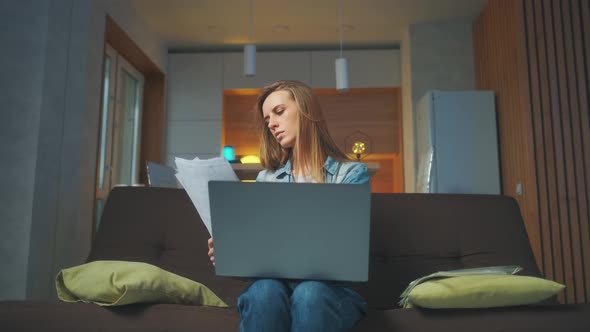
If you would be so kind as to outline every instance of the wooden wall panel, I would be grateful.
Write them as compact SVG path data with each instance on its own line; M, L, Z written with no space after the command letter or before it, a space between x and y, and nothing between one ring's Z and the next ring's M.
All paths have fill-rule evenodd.
M530 71L527 76L530 81L528 94L531 96L529 104L525 102L519 110L526 114L530 109L532 119L530 131L532 131L533 141L539 142L543 142L543 135L542 130L536 129L542 127L540 82L541 78L538 68L542 67L540 58L538 59L537 52L539 45L535 39L529 38L527 41L527 50L528 66L536 70ZM545 272L545 276L555 281L550 264L553 260L545 260L545 253L552 253L550 233L542 230L548 229L550 221L548 203L546 199L546 194L548 191L545 181L538 182L533 178L537 193L537 199L530 202L529 210L534 211L538 211L538 223L535 227L539 229L540 237L540 252L536 253L537 261L541 270ZM535 157L529 162L538 166L532 169L536 171L533 177L545 179L546 175L545 163L536 163ZM534 144L534 156L543 156L544 144ZM524 29L532 32L535 28L535 22L529 19L524 21ZM523 11L530 12L535 9L528 4ZM519 91L524 100L529 100L525 91ZM535 219L528 222L533 225L535 224ZM523 89L527 87L527 84L522 84ZM539 205L538 210L535 206ZM521 80L523 83L527 80Z
M351 89L346 93L339 93L332 89L316 89L331 134L337 145L347 154L352 151L346 151L345 144L346 137L357 131L360 131L371 138L371 153L400 153L401 147L401 97L400 88L371 88L367 89Z
M401 94L399 88L372 88L370 89L352 89L344 94L338 93L333 89L316 89L331 134L337 145L345 152L345 145L346 137L358 131L363 132L371 138L371 154L367 156L367 161L376 161L380 163L380 170L371 178L372 192L403 192L403 164L401 156ZM258 138L255 132L253 110L259 90L227 90L224 94L222 141L222 145L233 145L236 155L258 154Z
M400 154L394 153L396 154L373 154L368 156L363 161L374 162L379 162L380 168L371 178L371 191L374 193L397 193L404 192L403 171L402 165L403 161Z
M547 75L549 83L548 88L549 102L548 106L550 111L545 114L546 128L544 133L552 143L552 149L547 151L547 157L546 162L549 172L550 188L549 195L553 213L551 222L554 245L553 252L554 268L557 281L571 285L570 275L567 268L569 251L564 246L564 238L566 234L560 226L565 222L563 203L565 196L564 173L564 164L560 161L564 160L561 127L559 119L560 106L559 101L557 54L556 49L557 45L556 34L554 30L555 24L552 10L551 1L544 1L540 4L541 8L540 24L544 33L537 36L546 40L545 49L547 60ZM571 287L566 287L566 295L571 295Z
M255 115L254 111L257 99L258 90L250 90L248 93L241 90L233 90L224 92L223 109L222 132L221 146L232 145L236 155L259 155L259 142L255 127Z
M372 162L378 162L380 169L372 176L370 181L371 185L371 191L374 193L389 193L394 192L394 185L395 181L394 176L394 170L396 167L394 158L394 154L388 156L378 157L373 156L370 160ZM367 162L370 159L366 159Z
M537 186L534 173L534 154L530 118L525 112L518 112L514 110L527 109L528 99L521 96L520 89L528 80L527 73L522 69L526 67L526 55L524 47L518 47L524 40L524 33L520 34L511 31L519 31L519 17L523 10L516 5L518 1L506 0L504 1L490 1L474 25L474 47L477 89L495 90L502 180L502 192L517 199L521 209L533 251L537 260L538 266L542 265L541 231L538 225L539 215L537 209ZM517 195L516 189L519 182L523 187L522 195Z
M558 296L563 303L587 303L590 296L590 126L589 104L590 6L587 0L489 0L483 12L474 25L474 38L477 88L496 90L501 154L503 192L514 197L519 201L532 246L539 265L546 277L566 284L566 291ZM523 181L524 193L520 197L513 192L514 181Z
M576 168L574 152L574 131L572 120L573 110L579 109L573 98L576 90L574 82L575 78L575 66L571 25L570 1L554 1L553 10L555 18L556 47L559 71L559 90L561 115L560 120L563 133L564 170L565 180L564 178L565 192L563 204L565 208L562 217L561 227L565 238L564 245L564 257L567 282L575 286L567 291L569 298L584 298L583 275L582 265L575 262L582 262L580 238L574 233L580 222L578 204L573 200L567 198L577 196Z
M147 171L145 166L147 161L153 161L161 164L163 160L164 126L165 120L165 108L164 104L165 96L165 76L162 74L150 74L145 77L144 88L141 136L140 165L140 183L147 184Z
M590 226L588 220L590 220L590 175L587 171L590 167L590 106L589 102L590 90L589 82L590 74L590 65L589 61L590 51L590 7L588 2L583 2L572 1L570 9L572 21L571 27L573 35L574 73L575 80L573 84L577 90L572 89L573 107L580 110L577 115L573 117L574 143L574 154L576 158L576 174L577 196L582 203L579 206L579 219L578 228L573 231L577 232L581 248L582 270L584 277L581 285L586 290L585 299L587 303L590 299L590 281L588 277L590 273L590 264L588 260L590 256ZM582 71L581 68L586 68L586 72Z

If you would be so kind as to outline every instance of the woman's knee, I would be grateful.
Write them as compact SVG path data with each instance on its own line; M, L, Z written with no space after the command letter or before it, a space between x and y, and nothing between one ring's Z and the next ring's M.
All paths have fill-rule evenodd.
M290 325L288 288L285 284L276 280L264 279L253 282L250 286L238 299L237 308L241 316L240 331L289 331Z
M332 301L337 301L333 290L330 286L323 282L315 281L306 281L300 283L293 291L291 298L293 303L295 303L307 306L315 307L316 305Z
M261 279L253 282L245 292L241 294L238 300L238 306L242 306L248 304L274 306L287 303L288 299L287 287L280 281L272 279Z

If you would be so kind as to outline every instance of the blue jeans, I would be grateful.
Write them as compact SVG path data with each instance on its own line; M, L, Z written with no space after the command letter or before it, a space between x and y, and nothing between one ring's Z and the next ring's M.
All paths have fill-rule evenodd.
M241 316L240 331L245 332L255 331L259 332L270 331L274 332L289 331L297 332L302 331L308 332L319 331L325 332L336 331L347 331L359 320L363 317L367 309L367 302L355 292L347 288L335 286L328 283L315 281L290 282L272 279L262 279L253 282L247 290L238 297L237 308Z

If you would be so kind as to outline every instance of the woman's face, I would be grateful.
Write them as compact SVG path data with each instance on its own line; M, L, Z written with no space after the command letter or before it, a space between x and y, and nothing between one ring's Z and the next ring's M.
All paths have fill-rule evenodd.
M263 116L264 120L270 131L280 145L284 148L292 148L295 144L298 133L297 124L297 118L298 108L295 102L291 97L290 92L283 90L279 90L271 93L265 100L262 106Z

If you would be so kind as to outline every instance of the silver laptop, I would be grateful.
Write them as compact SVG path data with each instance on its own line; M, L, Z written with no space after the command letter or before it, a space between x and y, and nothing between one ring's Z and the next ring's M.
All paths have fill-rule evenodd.
M257 183L210 181L209 188L212 232L215 250L216 274L222 276L323 280L363 282L368 280L370 213L370 185L347 184L279 183L261 182Z

